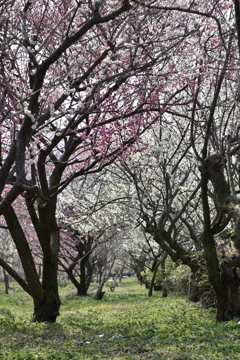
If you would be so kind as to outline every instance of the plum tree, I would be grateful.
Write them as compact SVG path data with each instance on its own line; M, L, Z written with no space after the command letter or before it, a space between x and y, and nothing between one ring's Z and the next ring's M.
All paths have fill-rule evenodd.
M1 69L0 148L0 212L2 216L2 225L7 227L17 249L24 271L24 278L1 257L0 264L32 296L34 304L33 321L55 321L59 313L60 302L57 285L57 276L59 245L59 230L56 218L57 196L76 178L95 172L99 172L126 151L130 152L134 150L134 144L142 133L157 120L168 104L174 100L185 86L184 81L177 87L170 91L169 86L171 79L171 55L174 44L180 44L187 36L182 32L178 38L171 41L170 34L165 34L165 24L166 18L158 23L158 34L152 31L151 22L157 23L161 16L147 11L140 6L128 0L100 2L82 2L71 0L63 0L59 1L43 0L39 3L23 0L15 1L11 0L0 4L1 23L0 28L1 47L0 64ZM26 212L26 223L31 223L43 257L42 281L39 279L30 245L30 240L26 231L19 218L19 214ZM165 43L157 42L161 35Z

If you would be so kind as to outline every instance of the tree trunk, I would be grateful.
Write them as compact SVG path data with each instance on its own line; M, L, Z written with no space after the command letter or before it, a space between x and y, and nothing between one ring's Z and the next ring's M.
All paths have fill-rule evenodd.
M60 242L59 229L57 225L55 214L56 200L43 205L40 199L38 205L39 220L38 224L35 224L35 228L38 234L39 241L41 245L43 253L42 266L41 296L36 296L37 294L32 290L32 295L34 302L34 310L33 321L40 322L46 321L51 322L55 322L57 317L59 314L60 304L61 304L58 291L58 258Z
M162 291L162 297L164 297L164 298L168 296L168 291L166 278L165 273L165 261L167 257L167 253L165 253L161 263L161 269L163 282Z
M225 261L220 264L219 266L216 251L216 246L214 241L214 237L213 227L210 223L210 214L207 196L207 184L208 178L212 182L217 200L222 209L232 218L235 220L235 236L232 237L233 241L233 245L236 256L235 262L237 262L237 257L240 261L240 255L239 251L240 243L240 237L239 224L240 222L239 201L231 195L229 184L225 179L223 168L224 162L221 154L215 154L206 159L204 163L202 175L202 191L204 215L204 222L205 226L203 240L204 252L208 270L209 280L215 291L217 299L217 321L224 321L229 320L236 316L240 315L239 287L240 281L235 269L231 265L231 264Z
M105 291L102 291L104 285L110 274L115 261L115 257L113 257L112 260L111 265L110 263L108 270L106 265L106 262L103 270L102 268L102 264L103 264L100 260L98 268L98 289L95 295L94 299L97 300L102 300L105 293ZM101 281L99 281L100 280L101 278Z
M237 316L239 317L240 315L240 302L239 293L240 279L237 273L235 268L233 269L229 266L227 262L223 261L221 265L221 277L223 285L225 298L226 299L225 304L226 319L230 318L231 319Z
M202 191L202 198L204 221L204 230L202 238L202 242L204 251L204 257L206 261L208 276L209 280L215 291L217 300L217 321L225 321L225 306L226 304L224 291L223 286L220 275L220 271L219 266L217 254L214 240L214 236L211 225L209 204L208 201L208 179L207 172L203 171L202 174L202 181L201 185Z
M167 257L167 253L165 251L164 253L159 260L155 265L153 271L152 277L149 289L148 296L151 297L153 292L155 279L156 277L157 271L160 265L161 265L162 278L163 284L162 291L164 287L164 283L165 273L164 275L165 269L165 261ZM166 295L166 283L165 286L164 292ZM164 297L166 297L165 295Z
M162 297L164 298L168 296L168 289L166 284L164 281L162 289Z
M160 264L160 261L156 262L156 263L153 269L151 281L149 286L148 297L151 297L153 293L154 284L158 268Z
M80 282L78 289L77 290L77 296L87 296L87 291L83 286L82 288L81 284Z
M105 282L103 281L99 284L98 289L94 297L95 300L102 300L105 293L106 292L101 290L103 290L103 287Z
M42 299L35 299L34 297L34 312L32 320L34 322L52 322L52 323L56 322L56 318L60 315L59 311L60 307L60 300L58 294L54 290L52 291L48 290L50 291L45 291Z
M58 291L58 281L57 276L58 264L58 260L57 256L54 256L54 250L49 257L50 254L44 255L43 258L42 286L42 292L40 296L33 291L32 295L34 303L34 312L32 320L36 322L43 322L45 321L54 323L59 315L60 304L61 304ZM52 244L58 239L58 231L51 234Z
M89 256L84 256L80 261L80 276L79 274L80 281L77 280L73 273L75 266L78 262L74 261L74 265L67 268L63 263L62 265L70 280L76 288L77 290L77 296L87 296L87 292L90 284L91 278L91 273L87 275L86 272L86 267L88 260Z
M58 291L58 281L57 277L58 261L57 257L53 257L53 252L49 258L49 256L43 257L43 262L42 285L42 292L40 296L33 291L32 295L34 303L34 312L32 320L35 322L43 322L45 321L54 323L59 315L60 304L61 304ZM52 234L53 241L59 235L55 234Z
M80 283L78 288L78 292L77 295L80 296L86 296L87 294L88 287L86 283L86 260L88 259L84 258L80 260Z
M192 302L195 302L199 301L199 292L198 285L195 274L191 273L189 280L188 291L188 300Z
M44 321L55 322L56 318L59 314L60 302L58 291L57 271L58 271L59 231L55 219L54 211L50 211L55 209L54 203L52 207L48 206L39 207L39 219L37 219L36 214L33 209L29 207L29 211L32 211L31 216L43 253L42 283L40 281L32 253L25 234L12 206L9 206L4 212L4 216L9 229L9 231L15 244L19 255L26 279L25 281L12 269L2 261L1 263L10 274L23 288L33 298L34 308L33 321L42 322Z

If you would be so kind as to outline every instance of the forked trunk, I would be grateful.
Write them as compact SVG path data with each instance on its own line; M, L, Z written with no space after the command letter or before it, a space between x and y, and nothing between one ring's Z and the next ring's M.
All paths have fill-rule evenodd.
M77 296L87 296L87 293L88 287L86 283L85 273L85 269L84 268L84 273L81 272L80 275L80 283L74 275L73 272L74 268L65 268L65 270L70 280L76 288L77 290Z

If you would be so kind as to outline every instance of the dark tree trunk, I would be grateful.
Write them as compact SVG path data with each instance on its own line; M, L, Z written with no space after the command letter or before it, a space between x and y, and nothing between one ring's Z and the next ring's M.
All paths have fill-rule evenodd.
M79 283L77 295L80 296L87 296L87 292L89 285L86 273L86 263L88 259L89 258L85 257L80 261L80 283Z
M51 251L51 256L43 256L43 262L42 285L42 293L39 297L36 292L32 292L32 296L34 301L34 312L32 320L38 322L45 322L43 321L51 322L55 322L57 317L59 314L60 304L61 304L58 291L58 278L57 280L58 262L57 252L57 249ZM58 231L51 233L52 243L57 242L58 244Z
M32 317L33 322L52 322L52 323L56 322L56 318L60 315L59 311L60 307L60 300L57 292L55 291L50 291L50 290L45 292L43 298L41 299L35 299L34 297L34 310L33 319Z
M77 289L77 296L87 296L87 288L86 290L85 285L84 287L80 281L79 286Z
M65 270L67 273L70 280L76 288L77 290L77 296L86 296L87 294L88 286L87 288L86 283L84 280L82 283L82 278L80 273L80 283L73 274L73 269L65 269Z
M158 262L155 263L153 270L152 278L150 284L148 295L150 297L151 297L153 292L155 279L156 279L156 275L159 267L161 265L162 276L162 280L164 284L165 273L164 275L165 269L165 261L167 257L167 253L165 252L161 257ZM164 289L162 285L160 290ZM166 287L165 289L165 294L166 292Z
M97 292L94 298L96 300L102 300L105 293L105 291L97 291Z
M240 279L237 273L235 268L232 269L228 264L227 262L222 262L221 267L221 277L223 285L225 298L226 300L225 306L226 308L226 319L229 318L231 319L237 316L239 317L240 315L240 302L239 293Z
M159 260L158 262L156 262L153 268L152 276L149 286L148 297L151 297L153 293L154 285L155 280L158 268L160 264Z
M105 291L102 291L105 283L108 278L110 273L111 273L112 268L115 261L115 257L114 257L111 264L107 271L106 267L103 269L102 261L99 261L98 272L98 287L97 291L94 298L96 300L102 300L105 293ZM100 280L101 278L101 281L99 281Z
M34 292L31 293L34 301L34 310L33 321L40 322L46 321L51 322L55 322L57 317L59 314L60 304L61 304L58 291L58 280L57 276L58 272L58 260L60 241L59 230L56 221L55 213L56 205L56 200L54 200L47 205L42 203L40 199L38 208L39 216L39 222L35 226L42 249L43 253L42 283L41 284L42 296L40 297Z
M163 259L161 263L161 269L163 282L162 291L162 297L164 297L164 298L168 296L168 291L166 279L165 272L165 261L167 257L167 253L165 253Z
M200 301L199 290L198 282L197 282L195 274L191 273L189 281L188 290L188 297L189 301L194 302Z
M214 235L212 231L210 217L210 211L208 201L208 178L205 171L202 174L202 197L204 220L204 232L202 237L202 241L204 250L204 257L206 261L208 276L209 280L215 291L217 300L217 321L225 321L225 298L223 286L220 275L220 271L214 239Z
M90 284L92 272L88 263L89 259L89 254L88 256L84 256L80 261L80 272L79 276L80 280L79 282L73 273L75 267L78 261L74 261L73 265L67 268L62 264L70 280L76 288L77 290L77 296L87 296L87 292ZM86 272L87 269L87 274Z
M214 227L210 223L210 214L207 196L207 186L208 178L212 182L218 202L221 207L230 217L234 219L236 224L235 231L234 241L233 245L235 249L235 253L239 255L240 234L238 226L239 225L240 215L238 210L239 206L239 202L230 193L230 188L228 183L226 182L223 170L224 161L221 154L211 156L205 160L202 175L202 194L204 214L204 222L205 226L203 240L204 253L207 265L209 280L215 291L217 300L217 321L224 321L232 319L235 315L239 316L240 314L239 287L240 281L235 269L231 267L230 263L224 262L220 265L218 262L216 247L214 240Z
M103 282L99 284L98 289L94 297L95 300L102 300L105 293L106 292L101 290L103 290L104 282Z
M168 289L166 283L164 282L162 289L162 297L165 298L168 296Z

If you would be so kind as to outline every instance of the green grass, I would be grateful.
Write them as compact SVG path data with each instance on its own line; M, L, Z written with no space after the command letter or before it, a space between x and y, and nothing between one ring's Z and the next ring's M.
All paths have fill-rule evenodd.
M2 283L0 286L0 359L45 360L55 359L60 360L78 359L87 360L121 360L160 359L179 360L192 359L199 360L226 359L231 360L240 359L240 318L226 323L216 324L214 309L203 310L200 305L187 302L183 297L170 296L162 299L161 293L154 293L153 298L148 298L146 289L140 286L134 278L123 279L123 281L114 293L107 291L102 301L93 300L94 289L90 292L90 296L82 298L76 296L74 288L70 285L60 288L62 302L61 315L58 319L56 324L39 323L30 323L32 312L32 302L30 297L14 283L9 295L5 295Z

